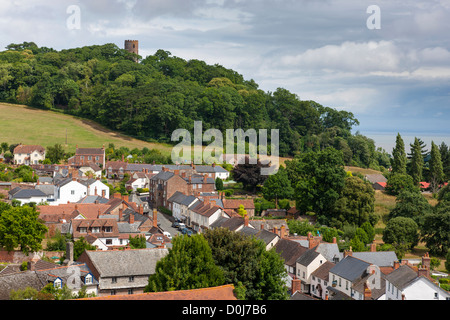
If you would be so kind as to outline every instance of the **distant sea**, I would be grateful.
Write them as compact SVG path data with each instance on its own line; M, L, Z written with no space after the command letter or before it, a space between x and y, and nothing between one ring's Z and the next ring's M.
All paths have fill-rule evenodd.
M426 144L426 148L429 152L431 149L431 143L432 141L439 146L443 141L450 147L450 133L448 134L438 133L438 134L415 132L417 133L412 132L368 132L360 131L361 134L375 141L376 148L380 147L390 154L392 154L392 151L395 146L397 134L400 133L401 136L405 144L405 150L408 154L410 151L410 146L414 141L415 137L419 138Z

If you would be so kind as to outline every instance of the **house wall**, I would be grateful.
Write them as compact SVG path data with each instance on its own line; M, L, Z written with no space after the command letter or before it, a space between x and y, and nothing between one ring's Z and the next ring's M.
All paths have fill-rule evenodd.
M27 165L34 164L39 164L39 161L41 161L45 160L45 153L41 154L41 153L37 151L33 151L33 152L29 154L23 153L14 154L14 163L17 164L23 164ZM29 160L25 160L26 157L30 157L30 159Z
M319 298L325 300L327 295L329 295L327 288L331 283L317 277L311 277L310 290L312 295ZM318 289L319 284L322 289L321 295Z
M331 282L332 285L333 281L336 281L336 286L334 287L338 290L351 297L351 290L352 284L350 281L335 274L330 272L329 278Z
M78 201L87 195L87 187L80 183L76 181L71 181L58 189L58 203L63 204L69 202L73 203Z
M148 283L148 279L150 275L135 275L133 281L130 281L129 276L119 277L115 277L116 281L114 284L113 278L109 277L101 277L99 280L99 296L106 296L111 295L111 291L115 289L115 294L118 295L124 294L127 295L129 289L133 289L133 294L142 293L145 287Z
M297 276L298 277L300 278L302 282L302 286L306 284L307 285L311 284L311 275L316 269L320 267L322 263L326 262L326 260L320 253L308 266L304 266L298 263L296 263Z
M21 205L33 202L37 204L42 203L47 201L47 197L32 197L30 198L20 198L15 200L17 200L21 202ZM15 199L14 197L12 198Z
M97 180L97 181L90 185L88 191L89 189L88 195L95 195L95 188L97 188L97 195L101 196L102 195L102 191L105 191L105 198L107 198L109 199L110 194L110 190L108 186L103 183L99 180Z

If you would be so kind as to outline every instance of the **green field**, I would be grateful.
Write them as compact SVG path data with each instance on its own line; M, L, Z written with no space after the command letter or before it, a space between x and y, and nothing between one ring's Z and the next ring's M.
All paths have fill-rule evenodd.
M0 103L0 142L6 142L9 144L31 144L42 145L43 147L52 146L57 143L61 144L67 152L74 152L77 145L80 147L100 147L104 144L106 148L109 143L113 143L116 148L124 146L130 149L136 148L141 149L145 147L152 149L158 149L165 155L170 155L172 147L170 145L158 143L151 143L133 138L110 130L103 127L92 121L71 116L56 112L32 108L25 106L12 104Z

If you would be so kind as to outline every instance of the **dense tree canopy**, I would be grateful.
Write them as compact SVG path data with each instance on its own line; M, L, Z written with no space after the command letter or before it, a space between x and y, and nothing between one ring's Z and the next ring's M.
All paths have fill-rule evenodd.
M253 80L245 80L243 76L218 64L210 65L197 59L185 60L164 50L159 50L136 63L134 55L111 43L57 51L47 47L38 47L33 41L22 44L10 44L0 55L0 101L24 104L39 108L54 109L93 120L111 129L120 131L132 136L164 142L170 142L171 134L175 129L182 128L193 132L194 121L202 121L204 131L213 128L220 130L225 135L226 129L268 129L268 137L270 141L270 129L279 129L279 151L281 156L295 155L308 150L321 149L331 146L343 152L346 164L356 164L366 167L379 165L380 154L373 141L359 134L353 136L350 131L359 123L352 113L323 106L313 101L303 101L296 95L281 87L272 92L263 92Z

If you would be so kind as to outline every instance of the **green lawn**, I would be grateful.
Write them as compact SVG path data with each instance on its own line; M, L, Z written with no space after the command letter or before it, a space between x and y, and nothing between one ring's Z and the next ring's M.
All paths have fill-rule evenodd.
M100 147L104 144L106 148L110 142L117 147L125 146L131 149L136 148L141 149L144 147L151 149L157 149L166 155L170 154L172 147L166 144L152 143L132 138L127 136L107 129L91 121L51 111L36 109L20 105L0 103L0 142L6 142L13 145L17 143L42 145L43 147L52 146L57 143L63 145L68 152L74 152L77 144L80 147Z

